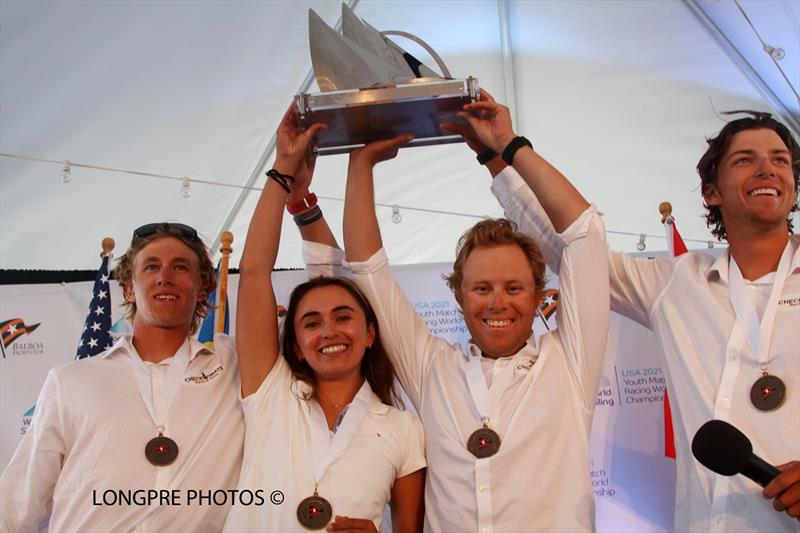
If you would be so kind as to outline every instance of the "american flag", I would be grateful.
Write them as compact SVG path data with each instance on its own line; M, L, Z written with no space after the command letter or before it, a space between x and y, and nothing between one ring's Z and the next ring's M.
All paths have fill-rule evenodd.
M110 255L105 255L95 278L92 297L76 355L76 360L94 356L104 351L112 346L114 342L111 332L112 325L111 314L111 304L109 278L109 267Z

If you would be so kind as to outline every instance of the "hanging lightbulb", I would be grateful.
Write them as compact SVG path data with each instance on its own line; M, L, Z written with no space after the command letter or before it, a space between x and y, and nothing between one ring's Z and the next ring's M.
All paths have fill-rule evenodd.
M646 249L646 245L645 241L646 237L646 234L640 234L639 239L636 245L636 249L641 252L645 250Z
M60 177L60 181L65 184L71 181L71 163L67 160L62 161L62 169Z
M191 197L191 191L190 180L187 176L181 179L181 186L180 190L182 197L187 198Z
M400 214L400 210L399 205L393 205L392 208L392 222L396 224L397 224L401 223L402 219L402 215Z
M714 242L712 241L707 241L707 245L708 249L713 249L714 247Z
M768 44L764 44L763 48L765 52L769 54L773 60L778 61L782 60L785 56L785 50L779 47L774 47Z

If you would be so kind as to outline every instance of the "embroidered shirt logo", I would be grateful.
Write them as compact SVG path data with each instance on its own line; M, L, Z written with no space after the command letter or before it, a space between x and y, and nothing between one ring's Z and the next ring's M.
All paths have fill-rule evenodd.
M197 384L206 383L222 374L223 368L220 364L219 366L208 372L201 372L199 376L189 376L185 378L185 382L189 383L193 383Z

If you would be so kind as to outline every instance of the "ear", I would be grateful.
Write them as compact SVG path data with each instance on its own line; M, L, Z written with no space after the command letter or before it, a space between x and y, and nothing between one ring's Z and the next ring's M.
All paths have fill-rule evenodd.
M203 303L207 301L209 296L208 292L204 289L198 292L197 297L197 302L199 303Z
M123 288L123 295L126 302L130 302L135 303L135 293L133 289L133 281L128 281Z
M719 192L715 184L711 183L703 186L703 190L702 194L706 205L711 206L719 206L721 203Z
M372 347L376 339L375 327L374 324L370 323L367 327L367 343L366 343L368 347Z
M299 361L304 361L305 357L299 345L295 340L294 343L294 351Z
M462 302L462 293L460 287L454 290L454 295L455 299L459 306L459 307L463 307Z

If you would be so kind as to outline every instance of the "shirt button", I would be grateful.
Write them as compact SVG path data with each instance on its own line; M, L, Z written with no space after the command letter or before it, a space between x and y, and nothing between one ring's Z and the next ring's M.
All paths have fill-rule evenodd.
M729 399L730 398L726 395L724 396L722 396L721 399L722 401L727 403ZM721 517L717 517L718 520L721 520Z
M488 485L484 484L479 487L479 491L482 493L483 493L487 492L489 488Z
M736 356L734 353L729 353L728 356L728 360L731 361L735 360Z

